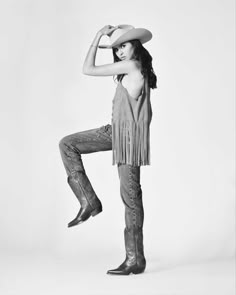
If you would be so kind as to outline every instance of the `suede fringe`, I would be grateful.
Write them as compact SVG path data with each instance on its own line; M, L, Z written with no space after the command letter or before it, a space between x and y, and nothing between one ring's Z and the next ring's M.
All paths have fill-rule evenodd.
M124 121L120 122L116 121L112 123L112 146L113 160L112 164L114 165L120 163L136 166L146 165L150 165L150 144L149 123L146 121L137 122L131 121Z

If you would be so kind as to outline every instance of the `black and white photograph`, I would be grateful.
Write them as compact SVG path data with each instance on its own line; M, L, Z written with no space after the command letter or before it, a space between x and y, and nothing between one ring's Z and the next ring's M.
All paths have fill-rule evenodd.
M136 0L111 2L107 0L7 0L0 3L1 115L1 142L0 253L0 295L66 295L71 294L100 295L235 295L235 53L235 0Z

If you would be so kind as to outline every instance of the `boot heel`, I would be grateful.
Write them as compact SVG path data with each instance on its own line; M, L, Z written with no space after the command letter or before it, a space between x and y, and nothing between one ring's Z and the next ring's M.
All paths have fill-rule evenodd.
M136 269L131 272L134 274L139 274L144 272L145 270L145 268L138 268L140 269Z
M95 209L91 212L91 214L93 217L100 213L102 210L102 209L103 208L99 207Z

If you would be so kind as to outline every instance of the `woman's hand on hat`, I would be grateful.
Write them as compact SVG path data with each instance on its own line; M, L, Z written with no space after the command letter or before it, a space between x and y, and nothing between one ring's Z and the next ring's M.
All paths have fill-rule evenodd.
M101 33L103 35L108 35L108 36L115 31L118 27L119 26L115 26L108 25L104 26L101 30L100 28L99 33Z

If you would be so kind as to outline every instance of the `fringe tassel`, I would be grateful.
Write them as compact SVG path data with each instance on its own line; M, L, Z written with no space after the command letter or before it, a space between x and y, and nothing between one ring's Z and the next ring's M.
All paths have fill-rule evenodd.
M149 122L145 121L139 122L138 123L131 121L126 121L120 122L116 121L112 123L112 149L113 157L112 164L114 165L119 163L133 165L133 166L150 165L150 141L149 126Z

